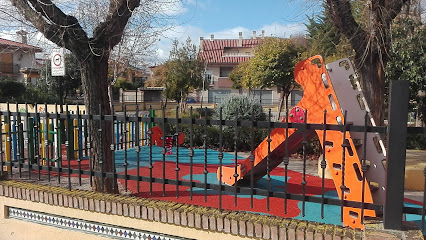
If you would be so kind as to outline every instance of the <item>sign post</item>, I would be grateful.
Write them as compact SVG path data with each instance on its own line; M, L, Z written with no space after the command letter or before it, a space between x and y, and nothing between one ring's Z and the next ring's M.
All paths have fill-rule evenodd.
M65 60L64 51L63 47L58 49L54 49L52 50L51 61L51 76L53 77L57 77L57 79L59 87L59 97L60 109L60 113L63 114L63 102L62 81L62 77L65 76ZM63 126L62 121L61 122L61 126ZM61 132L62 134L62 130L61 128Z
M51 57L51 75L55 77L58 76L64 76L65 74L65 60L63 47L59 49L53 49Z

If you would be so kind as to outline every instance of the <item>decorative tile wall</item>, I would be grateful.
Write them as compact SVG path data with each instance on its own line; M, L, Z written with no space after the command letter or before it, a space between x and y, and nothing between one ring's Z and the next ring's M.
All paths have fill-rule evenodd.
M94 234L109 238L120 239L155 240L175 240L188 239L188 238L166 235L160 233L156 233L117 226L96 222L79 219L70 218L62 216L32 211L31 210L8 207L8 217L15 219L32 222L49 226L78 231L90 234Z

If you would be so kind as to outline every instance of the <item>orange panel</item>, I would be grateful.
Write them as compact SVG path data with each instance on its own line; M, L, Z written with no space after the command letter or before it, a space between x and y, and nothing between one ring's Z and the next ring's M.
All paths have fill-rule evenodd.
M325 65L320 56L314 56L296 65L295 72L295 79L302 87L304 91L303 97L297 106L302 108L308 111L307 123L323 123L324 113L325 109L327 112L327 124L342 124L344 121L343 115L330 80L326 72ZM303 137L303 131L289 128L288 139L285 139L285 129L274 129L271 133L271 141L269 151L268 148L268 142L266 138L254 151L255 156L253 173L255 182L267 174L266 165L267 157L269 152L269 165L271 170L281 163L284 155L285 147L285 141L288 140L288 154L294 153L300 148ZM345 150L344 184L348 189L344 194L343 199L348 200L362 202L362 176L359 158L349 132L347 132L345 136L350 146L351 151ZM326 159L330 169L339 196L341 199L341 192L343 165L342 159L343 151L342 145L343 139L343 133L335 131L327 131L326 142L332 142L333 146L326 146ZM363 228L361 221L361 209L345 207L343 219L344 226L349 226L353 228ZM251 175L251 163L249 157L242 164L237 167L237 182L249 181ZM235 184L235 169L231 167L222 167L222 182L229 185ZM364 202L369 203L373 202L369 186L366 180ZM375 216L374 210L365 210L364 216ZM323 131L319 130L317 133L323 147ZM314 135L314 131L309 131L305 134L308 139ZM217 172L219 180L219 168Z

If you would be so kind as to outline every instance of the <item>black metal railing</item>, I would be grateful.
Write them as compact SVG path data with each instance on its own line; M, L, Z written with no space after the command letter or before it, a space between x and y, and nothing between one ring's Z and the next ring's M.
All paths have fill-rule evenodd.
M43 182L65 184L71 190L78 180L77 187L85 184L92 185L94 176L100 178L102 186L106 179L120 180L127 192L130 182L137 183L133 192L145 196L169 196L182 197L181 189L188 188L191 201L196 194L203 197L205 203L211 190L217 192L218 199L216 207L221 210L224 208L223 196L233 196L234 205L238 206L238 198L241 194L250 196L250 208L254 207L256 195L266 197L267 208L269 212L271 199L275 198L284 199L282 212L287 213L289 200L302 201L301 212L304 217L308 202L321 204L321 218L324 218L324 206L329 205L340 206L342 218L345 206L362 209L361 219L363 223L365 210L374 210L378 216L384 215L385 227L393 229L401 228L403 214L413 214L421 216L421 226L424 230L425 201L420 207L406 206L394 199L404 199L403 190L404 177L405 157L405 133L426 133L426 128L406 127L406 118L400 116L409 108L399 101L409 96L395 96L406 88L395 83L391 91L390 112L398 113L389 117L389 126L370 126L366 116L365 126L356 126L346 122L339 124L330 124L326 122L328 112L324 111L324 121L320 123L308 123L309 114L306 110L303 122L289 122L288 111L285 122L273 122L269 111L268 121L239 120L237 112L234 119L224 119L220 110L217 119L209 119L207 115L195 117L191 107L188 118L181 118L177 107L173 117L166 116L166 108L154 115L152 109L147 112L142 112L136 107L135 111L109 114L82 114L77 105L77 110L74 114L65 105L65 113L60 113L57 105L52 112L30 112L27 104L23 105L26 111L11 111L11 109L22 109L22 105L10 104L0 112L1 125L0 132L0 169L7 170L6 174L12 178L24 180L35 178ZM351 132L370 133L387 134L387 142L388 148L386 198L384 205L368 202L364 199L366 188L362 188L362 201L350 201L343 198L345 190L345 152L348 147L346 134ZM341 144L343 148L341 163L343 173L338 191L343 191L340 198L326 197L325 180L324 171L327 165L325 147L322 147L320 196L309 193L306 187L309 183L306 172L308 139L309 133L314 131L322 132L324 144L328 133L335 131L343 133ZM289 168L292 164L288 142L286 140L280 167L284 169L282 187L282 192L271 188L272 155L271 138L273 129L281 129L287 140L293 129L300 130L302 135L302 177L299 186L293 186L293 192L289 187ZM253 170L255 162L255 149L261 139L267 142L266 172L265 176L266 186L255 185L254 171L250 171L250 183L240 183L237 158L242 150L249 152L248 159ZM87 160L90 156L90 152L106 150L112 151L112 159L100 158L100 170L95 170L92 161ZM234 168L235 185L231 186L223 184L222 167L226 165ZM365 150L360 161L363 186L366 180L365 174L368 170ZM214 173L211 165L219 169L219 182L208 182L208 175ZM234 163L224 159L225 149L232 152ZM215 159L208 157L210 148L217 149ZM181 144L184 148L175 148L175 153L169 156L171 146ZM201 169L200 178L195 179L195 168ZM93 140L98 137L98 149L93 149ZM183 149L187 149L187 163L183 159ZM113 164L113 171L108 171L107 164ZM181 132L186 132L185 140L181 140L182 136ZM183 169L190 178L183 178ZM107 142L111 146L101 146ZM130 157L130 153L135 153L135 157Z

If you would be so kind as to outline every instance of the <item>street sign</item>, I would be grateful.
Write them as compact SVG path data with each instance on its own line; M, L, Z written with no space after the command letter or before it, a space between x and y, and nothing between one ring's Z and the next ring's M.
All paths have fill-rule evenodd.
M51 75L54 76L64 76L65 74L65 60L63 47L59 49L53 49L51 57Z

